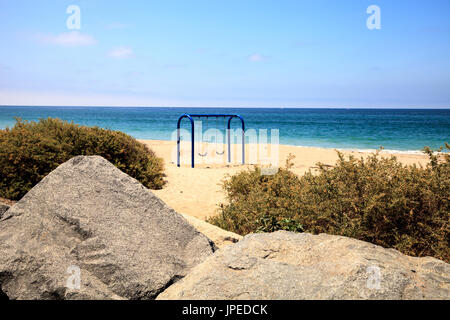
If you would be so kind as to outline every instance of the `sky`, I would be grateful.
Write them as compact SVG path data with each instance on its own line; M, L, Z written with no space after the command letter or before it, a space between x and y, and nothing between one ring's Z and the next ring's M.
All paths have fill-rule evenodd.
M0 105L138 106L217 107L425 108L450 108L450 0L440 0L355 0L255 1L251 0L165 1L45 0L0 0ZM373 15L366 10L374 4L380 9L380 29L368 29L367 20ZM68 7L75 5L80 9L79 30L73 23L73 11L67 12Z

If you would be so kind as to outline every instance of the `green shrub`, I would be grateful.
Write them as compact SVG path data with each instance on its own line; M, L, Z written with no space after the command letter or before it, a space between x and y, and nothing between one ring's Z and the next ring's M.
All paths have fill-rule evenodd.
M13 200L18 200L51 171L61 164L78 155L97 155L102 156L124 172L135 178L148 188L159 189L164 185L163 161L144 145L133 138L121 132L102 129L97 127L89 127L81 126L56 119L42 119L38 122L28 122L18 119L14 127L0 130L0 196Z
M381 158L377 153L364 160L350 157L346 160L340 152L337 164L331 168L318 163L318 172L297 176L290 171L291 159L287 160L287 166L272 176L262 176L259 168L245 171L228 178L224 183L228 203L221 206L219 215L209 219L210 222L224 229L243 235L254 232L269 232L277 230L305 231L316 234L323 233L347 236L366 241L385 247L390 247L412 256L432 256L450 262L450 206L450 157L448 153L439 158L427 148L425 152L430 156L430 162L425 168L416 166L405 166L398 162L395 157Z

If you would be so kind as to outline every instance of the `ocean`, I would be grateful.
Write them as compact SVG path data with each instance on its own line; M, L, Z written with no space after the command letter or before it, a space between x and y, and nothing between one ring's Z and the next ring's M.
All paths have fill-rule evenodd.
M279 129L279 144L358 150L373 150L381 147L392 152L419 152L425 145L435 149L450 141L450 109L310 109L234 108L200 108L132 107L33 107L0 106L0 129L13 126L17 117L27 120L37 120L41 118L54 117L89 126L95 126L122 131L138 139L172 140L178 117L184 113L209 114L240 114L245 120L247 129ZM209 128L225 128L223 121L210 120L208 124ZM189 128L189 122L184 119L183 128ZM239 128L239 121L233 120L233 127ZM202 127L206 127L205 120Z

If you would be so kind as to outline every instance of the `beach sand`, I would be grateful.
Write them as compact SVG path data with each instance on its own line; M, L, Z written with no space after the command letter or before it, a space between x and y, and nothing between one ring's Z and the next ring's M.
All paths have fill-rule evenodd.
M190 150L187 144L182 146L182 165L179 169L176 165L176 142L172 141L140 140L153 150L158 156L164 158L167 184L163 189L152 191L171 207L180 213L189 215L202 220L217 214L218 204L225 202L225 195L221 188L221 183L227 175L232 175L242 170L253 167L253 165L241 165L241 146L233 144L232 153L238 162L230 165L225 162L225 154L221 157L216 154L214 145L205 145L203 152L207 149L210 157L199 157L196 150L196 168L192 169L190 165ZM335 149L280 145L278 149L278 162L280 167L284 167L287 158L289 154L295 155L293 172L300 175L315 168L317 161L333 167L338 157ZM427 156L422 154L400 154L394 154L399 161L405 164L419 164L425 166L428 161ZM258 162L254 156L258 151L255 145L246 146L246 162ZM352 155L358 158L367 156L371 152L347 151L341 151L346 155ZM217 161L221 163L200 163L208 159ZM389 153L381 152L382 157L391 157ZM218 151L224 151L220 146Z

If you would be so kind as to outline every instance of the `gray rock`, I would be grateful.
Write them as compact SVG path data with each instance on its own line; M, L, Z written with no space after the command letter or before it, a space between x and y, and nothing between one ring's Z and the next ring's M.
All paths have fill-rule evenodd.
M214 244L206 237L197 231L183 218L137 181L124 173L103 158L78 156L58 167L30 191L4 215L0 224L0 293L14 299L152 299L172 283L185 276L190 269L214 252Z
M9 210L10 207L7 205L0 203L0 219L1 219L4 213Z
M253 299L257 300L264 299L450 299L450 265L442 261L430 257L422 258L409 257L393 249L388 249L358 240L340 236L326 235L296 234L283 231L270 234L257 234L249 235L236 244L224 247L197 266L184 278L159 295L157 299Z

